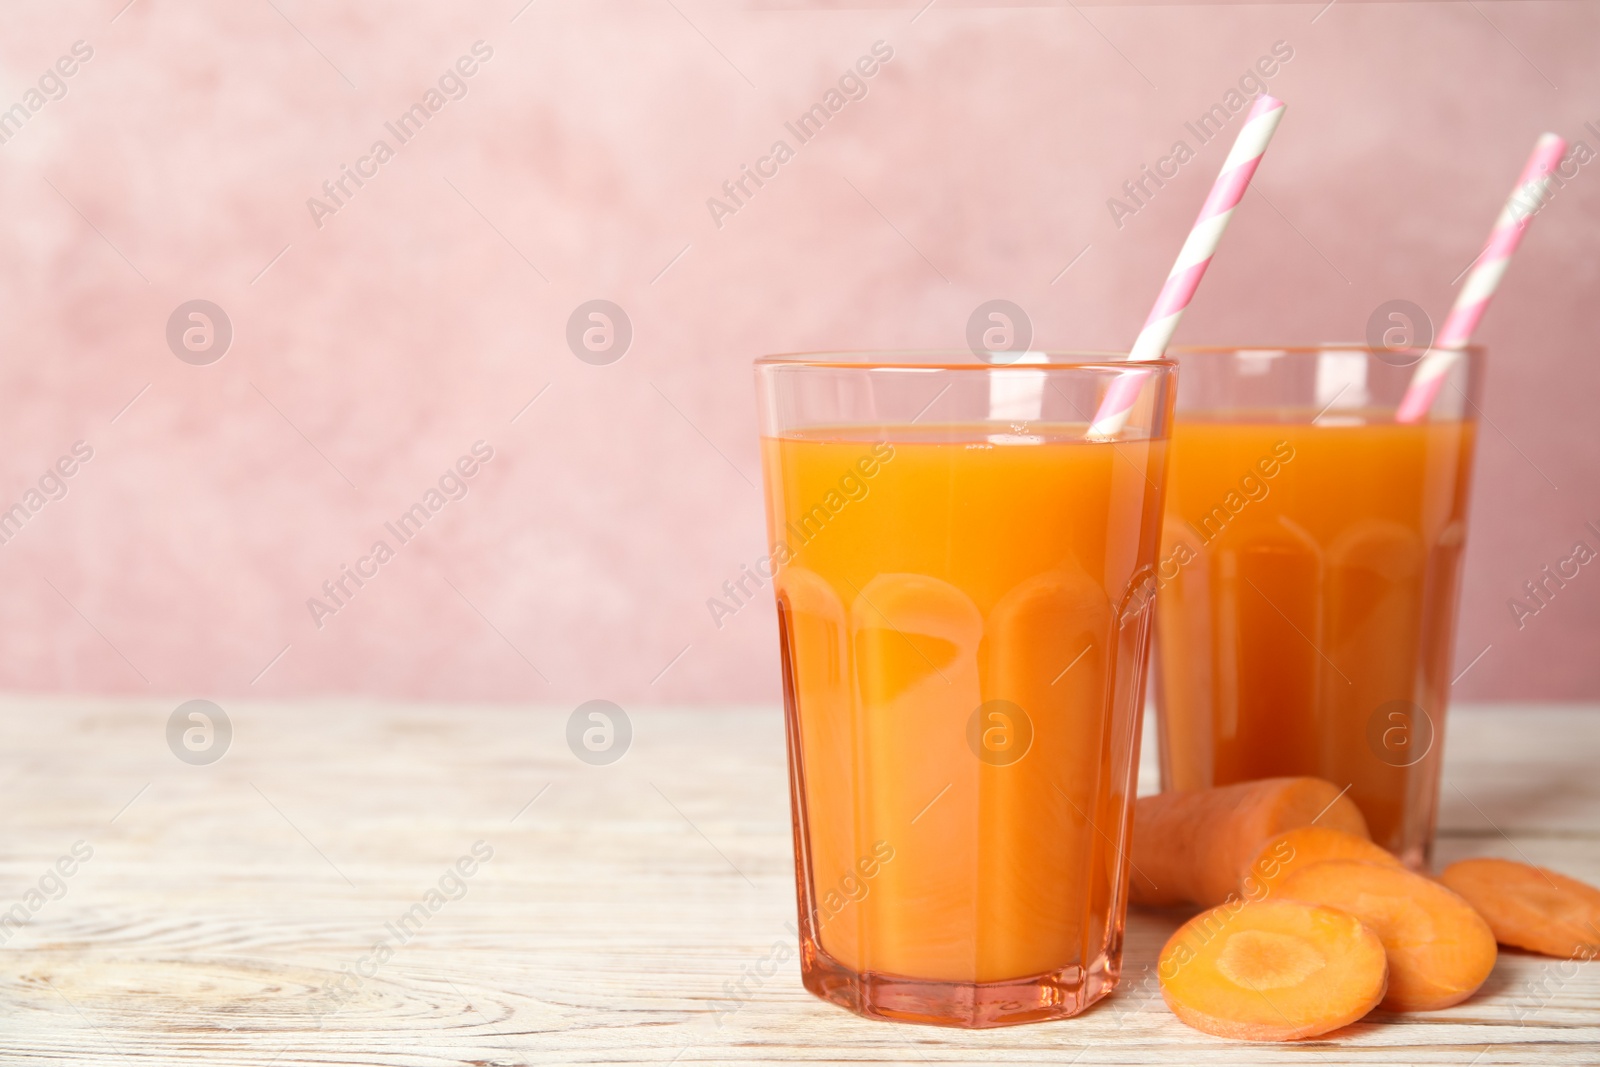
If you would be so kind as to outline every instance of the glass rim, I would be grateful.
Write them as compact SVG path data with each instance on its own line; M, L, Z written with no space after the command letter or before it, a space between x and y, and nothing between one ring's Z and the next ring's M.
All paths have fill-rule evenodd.
M855 349L798 351L761 355L752 362L756 368L800 367L859 370L893 370L990 371L998 369L1068 370L1078 368L1094 370L1121 370L1136 364L1145 367L1178 367L1181 361L1231 356L1243 353L1299 358L1333 352L1358 353L1386 360L1405 359L1420 360L1431 348L1374 346L1360 341L1332 341L1309 344L1172 344L1161 359L1133 360L1126 351L1050 348L995 352L1004 359L987 360L965 348ZM1486 345L1471 343L1458 350L1477 361L1486 355Z
M849 349L779 353L757 357L752 364L758 369L794 367L802 368L860 370L923 370L988 372L1013 369L1047 371L1059 371L1079 369L1121 371L1130 367L1175 369L1178 363L1174 359L1131 360L1127 352L1039 348L993 353L1010 359L989 361L965 348L928 348L924 349Z
M1235 344L1231 345L1209 344L1170 345L1167 350L1167 360L1177 363L1183 357L1227 356L1246 352L1264 355L1287 356L1303 356L1334 352L1352 352L1373 356L1381 359L1407 356L1419 359L1433 349L1415 346L1376 346L1356 341L1344 342L1330 341L1313 344ZM1457 350L1475 358L1482 358L1486 353L1486 346L1480 343L1470 343Z

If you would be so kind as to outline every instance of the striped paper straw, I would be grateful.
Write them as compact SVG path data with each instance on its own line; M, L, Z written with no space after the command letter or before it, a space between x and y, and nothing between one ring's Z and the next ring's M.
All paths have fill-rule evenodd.
M1129 361L1160 359L1211 261L1235 208L1243 197L1284 112L1285 103L1265 93L1256 100L1225 162L1129 355ZM1114 380L1102 401L1088 434L1093 437L1111 437L1122 429L1141 390L1145 374L1127 371Z
M1540 136L1514 189L1498 217L1486 245L1473 266L1433 344L1418 365L1397 410L1396 422L1409 423L1418 421L1427 415L1460 351L1466 347L1535 213L1542 207L1552 181L1551 175L1566 153L1566 141L1551 132Z

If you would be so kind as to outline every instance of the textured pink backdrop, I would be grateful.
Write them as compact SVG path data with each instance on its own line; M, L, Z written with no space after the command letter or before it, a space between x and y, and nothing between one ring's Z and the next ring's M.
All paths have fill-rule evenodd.
M1399 297L1441 314L1537 133L1547 127L1600 148L1585 122L1600 124L1600 8L1569 2L1361 5L967 7L945 0L866 10L673 2L396 4L259 0L223 5L94 0L8 10L0 54L0 106L10 106L81 39L94 55L0 147L0 509L18 500L79 439L95 454L0 552L0 687L198 696L360 693L409 698L656 702L775 700L774 615L765 596L716 629L704 602L764 549L749 360L765 351L844 346L959 346L975 305L1002 296L1029 310L1039 344L1110 348L1130 342L1225 148L1215 141L1119 230L1105 203L1280 40L1295 52L1269 82L1291 111L1177 340L1301 342L1362 337L1372 308ZM1519 633L1506 602L1600 519L1600 457L1595 428L1600 165L1580 171L1536 223L1480 335L1492 351L1458 666L1493 644L1456 689L1462 697L1600 698L1600 575L1587 568ZM317 628L305 604L480 439L494 459L336 615ZM868 87L719 229L705 203L815 101L878 40L894 50ZM452 100L319 229L305 203L414 102L481 39L494 52ZM164 326L178 303L199 297L223 306L235 331L225 359L192 367L168 351ZM565 347L568 314L593 297L625 307L635 335L621 362L591 367Z

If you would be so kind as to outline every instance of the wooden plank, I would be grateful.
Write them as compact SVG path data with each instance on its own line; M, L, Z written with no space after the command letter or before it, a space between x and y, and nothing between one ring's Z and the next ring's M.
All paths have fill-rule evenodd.
M0 789L0 912L20 906L27 924L3 930L4 1063L318 1064L749 1063L1309 1063L1549 1064L1600 1062L1600 967L1505 952L1484 994L1443 1013L1373 1019L1330 1040L1291 1047L1229 1045L1183 1027L1165 1010L1147 972L1175 919L1140 913L1129 918L1124 991L1074 1021L976 1033L868 1022L816 1001L801 989L793 953L793 879L780 717L770 710L635 713L633 746L617 764L589 767L566 749L564 712L339 702L227 706L235 733L227 756L209 767L183 764L166 747L167 703L14 698L0 702L0 740L9 756ZM1600 884L1600 708L1458 709L1450 723L1441 814L1440 860L1480 854L1525 858ZM51 876L78 841L93 855Z

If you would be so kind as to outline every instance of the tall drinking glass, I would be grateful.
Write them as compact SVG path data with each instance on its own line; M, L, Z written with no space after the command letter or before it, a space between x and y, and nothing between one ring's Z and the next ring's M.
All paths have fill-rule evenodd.
M860 353L771 357L757 362L766 501L780 629L804 984L818 996L866 1016L966 1027L985 1027L1071 1016L1110 991L1118 976L1125 905L1127 844L1171 408L1173 365L1048 353L996 353L1011 365L977 362L964 353ZM1132 418L1113 441L1086 440L1086 427L1111 382L1123 376L1140 384Z
M1310 775L1344 786L1366 817L1373 839L1418 869L1431 858L1474 442L1481 349L1462 352L1427 419L1403 425L1394 416L1420 352L1333 345L1301 349L1223 348L1176 350L1181 376L1158 586L1156 657L1163 788L1187 790L1281 775Z

